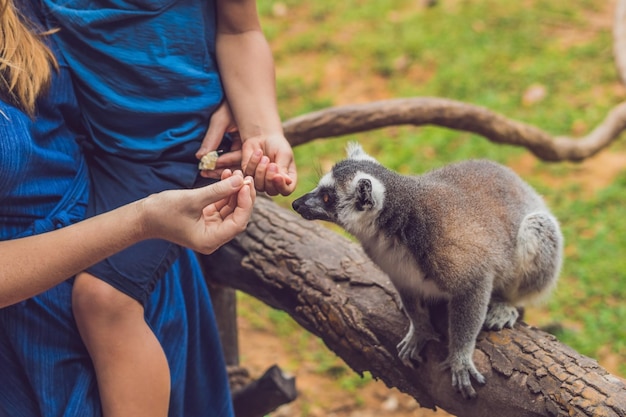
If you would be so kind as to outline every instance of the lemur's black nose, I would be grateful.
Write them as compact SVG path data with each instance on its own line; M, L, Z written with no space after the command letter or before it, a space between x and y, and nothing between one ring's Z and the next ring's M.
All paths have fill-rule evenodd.
M297 212L299 212L299 208L302 206L303 202L303 197L300 197L292 202L292 208Z

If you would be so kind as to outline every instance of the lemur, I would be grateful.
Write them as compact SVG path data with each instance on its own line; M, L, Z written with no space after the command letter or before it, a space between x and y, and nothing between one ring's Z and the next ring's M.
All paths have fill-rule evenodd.
M487 160L471 160L448 165L419 176L404 176L385 168L357 144L349 144L347 159L339 162L320 181L315 189L294 201L292 206L304 219L329 221L338 224L359 240L368 256L389 276L401 299L403 308L410 320L408 332L397 346L399 358L410 367L413 361L421 362L420 353L428 341L440 339L430 323L428 303L435 301L448 302L448 356L442 366L451 370L453 387L468 399L476 396L470 377L482 386L486 378L476 369L472 358L477 336L482 327L495 330L513 326L518 318L518 307L545 297L555 285L562 263L563 239L558 222L539 195L511 169Z

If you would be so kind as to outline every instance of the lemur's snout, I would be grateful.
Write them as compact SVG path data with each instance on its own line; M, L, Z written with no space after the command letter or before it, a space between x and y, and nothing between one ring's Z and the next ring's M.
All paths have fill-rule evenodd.
M310 194L306 194L293 201L292 206L295 211L303 217L308 220L312 219L311 218L310 209L307 208L307 201L310 197Z
M292 206L294 210L306 220L330 220L329 214L325 209L322 204L320 204L319 198L313 191L312 193L308 193L293 201Z
M306 196L305 194L304 196L302 196L292 202L292 207L296 212L300 213L300 210L303 205L303 201Z
M298 210L302 205L302 198L305 196L301 196L303 197L296 198L291 205L295 211L300 212L300 210Z

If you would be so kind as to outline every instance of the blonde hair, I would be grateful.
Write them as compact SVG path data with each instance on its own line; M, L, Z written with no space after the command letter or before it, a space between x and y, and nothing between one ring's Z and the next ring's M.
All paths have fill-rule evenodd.
M44 43L42 39L47 33L36 33L27 20L21 16L15 7L12 0L0 0L0 97L24 111L32 117L35 113L36 101L39 95L43 93L50 83L52 68L58 68L57 62L52 52Z

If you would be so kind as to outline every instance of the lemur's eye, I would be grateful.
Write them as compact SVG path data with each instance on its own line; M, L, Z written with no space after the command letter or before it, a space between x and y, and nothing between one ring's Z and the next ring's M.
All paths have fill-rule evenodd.
M323 188L325 189L320 190L318 195L321 200L326 207L329 207L333 205L336 197L332 189L327 188Z

